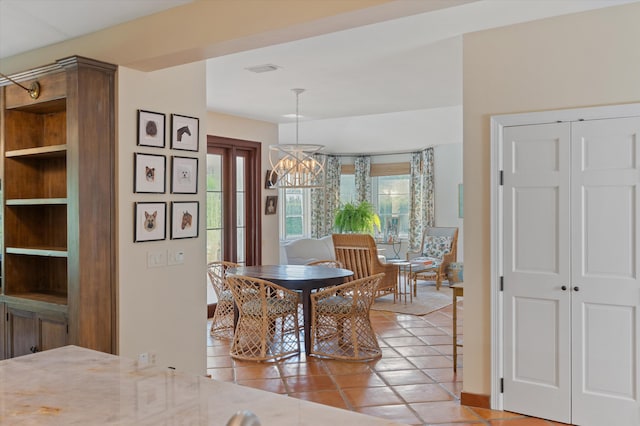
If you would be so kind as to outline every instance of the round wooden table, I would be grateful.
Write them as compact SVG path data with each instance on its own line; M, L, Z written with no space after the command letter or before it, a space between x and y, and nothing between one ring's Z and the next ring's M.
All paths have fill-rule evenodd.
M243 266L235 268L230 268L226 271L228 275L240 275L263 279L274 283L288 289L300 291L302 295L303 313L304 345L306 354L310 352L311 336L311 309L310 296L312 290L328 287L341 284L345 279L353 275L353 271L345 269L335 268L324 266L294 265L258 265L254 266Z

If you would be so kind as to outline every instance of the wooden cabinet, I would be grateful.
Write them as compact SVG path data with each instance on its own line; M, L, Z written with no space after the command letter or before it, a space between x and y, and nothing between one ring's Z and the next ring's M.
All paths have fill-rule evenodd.
M114 84L115 66L81 57L70 57L47 66L10 76L28 88L34 80L40 84L40 96L33 100L23 88L0 78L0 128L2 136L3 176L3 239L3 287L0 301L6 302L7 325L5 335L7 357L20 355L34 347L43 350L68 343L112 353L115 347L115 171Z
M6 357L5 352L5 328L1 323L0 326L0 359L4 359ZM5 304L0 302L0 322L5 319Z
M64 314L60 313L46 312L36 312L9 306L6 307L6 329L7 356L9 358L63 346L68 342L67 334L68 325Z

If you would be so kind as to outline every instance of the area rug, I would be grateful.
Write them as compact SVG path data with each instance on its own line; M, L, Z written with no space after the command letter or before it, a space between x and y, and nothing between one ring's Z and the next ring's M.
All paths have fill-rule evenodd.
M452 304L452 291L448 286L442 285L440 290L436 290L435 283L426 281L420 282L419 280L418 284L417 297L413 296L413 302L409 302L409 295L406 295L406 304L403 295L397 299L394 303L392 294L381 297L376 300L370 309L374 310L389 311L397 313L416 315L424 315Z

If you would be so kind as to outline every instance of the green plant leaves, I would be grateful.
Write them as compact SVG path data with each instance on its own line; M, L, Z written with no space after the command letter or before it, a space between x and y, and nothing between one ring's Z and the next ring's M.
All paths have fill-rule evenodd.
M381 226L379 217L375 211L373 205L366 201L362 201L357 206L352 203L345 203L336 213L334 221L335 230L340 233L365 233L374 234L376 227L379 231Z

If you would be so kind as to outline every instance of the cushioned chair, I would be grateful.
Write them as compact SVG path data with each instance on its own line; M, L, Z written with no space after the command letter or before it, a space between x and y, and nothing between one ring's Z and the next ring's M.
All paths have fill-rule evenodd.
M332 236L336 260L340 261L344 266L344 268L353 271L354 275L347 280L349 281L366 277L380 273L385 273L384 277L379 283L375 295L376 298L388 294L393 294L395 299L397 295L397 291L398 269L397 265L382 263L378 257L376 244L372 236L367 234L333 234Z
M380 273L326 289L321 290L311 295L312 322L311 329L311 354L338 359L358 361L375 359L381 356L381 351L371 324L369 315L375 292L380 282L384 278L384 274Z
M211 336L222 339L232 339L234 331L234 321L233 317L234 313L233 296L225 282L225 277L227 268L241 266L238 264L225 261L210 262L207 266L207 274L218 299L210 330Z
M328 259L326 260L318 260L307 263L308 266L324 266L336 268L343 268L343 267L342 263L336 260L332 260Z
M426 257L434 260L438 262L438 267L434 269L423 271L419 271L413 274L414 284L414 289L418 279L434 280L439 291L443 280L447 280L447 272L449 264L457 260L457 249L458 227L428 227L423 234L422 240L419 251L407 251L407 261L417 257Z
M233 295L239 314L230 352L231 357L244 360L264 361L273 360L300 353L300 348L298 318L298 294L266 280L238 275L229 275L226 281Z

